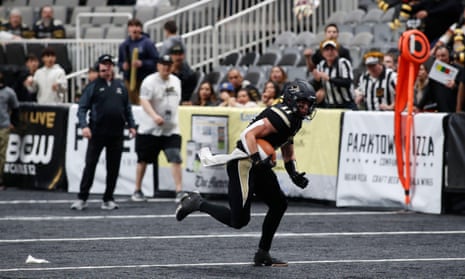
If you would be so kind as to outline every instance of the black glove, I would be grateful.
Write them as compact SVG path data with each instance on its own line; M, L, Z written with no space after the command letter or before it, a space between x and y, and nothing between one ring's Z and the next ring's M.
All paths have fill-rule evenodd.
M266 158L262 160L258 152L255 153L250 156L250 157L252 161L252 166L258 169L269 169L273 168L276 164L274 163L272 159L272 155L271 155Z
M309 182L309 181L305 176L306 173L304 172L300 173L296 172L295 174L289 176L294 184L303 189L307 187Z
M309 181L305 176L305 172L300 173L296 171L295 163L296 162L292 160L285 163L285 168L291 179L294 184L303 189L307 187L309 182Z

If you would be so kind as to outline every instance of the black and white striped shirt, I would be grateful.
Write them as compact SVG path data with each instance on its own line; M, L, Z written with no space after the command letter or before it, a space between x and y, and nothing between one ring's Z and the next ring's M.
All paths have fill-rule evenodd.
M332 106L336 106L345 107L349 103L354 103L353 94L353 73L352 66L349 60L342 57L338 57L331 67L327 63L325 60L320 61L320 62L317 66L318 71L326 73L330 77L329 81L322 81L322 87L325 92L325 101L327 105Z
M359 85L358 89L360 90L364 97L366 105L366 109L372 111L380 111L380 104L390 105L394 103L395 99L395 94L397 78L397 73L392 70L387 68L383 66L383 71L377 79L373 77L367 72L360 76Z

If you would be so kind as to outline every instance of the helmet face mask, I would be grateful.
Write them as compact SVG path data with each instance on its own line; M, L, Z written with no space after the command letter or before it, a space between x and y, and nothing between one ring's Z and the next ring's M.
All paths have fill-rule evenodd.
M312 120L316 103L316 97L315 92L312 86L307 82L303 80L297 79L289 83L284 87L283 101L292 111L294 113L303 119L310 118ZM305 110L305 106L307 107Z

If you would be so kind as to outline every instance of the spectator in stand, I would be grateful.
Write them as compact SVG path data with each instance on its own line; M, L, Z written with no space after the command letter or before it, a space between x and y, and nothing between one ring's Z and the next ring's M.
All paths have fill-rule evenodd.
M168 54L170 50L174 45L179 44L182 46L182 49L186 49L181 36L177 35L177 26L175 21L173 20L168 20L164 25L164 34L165 38L162 45L159 50L160 56Z
M252 100L256 102L260 101L261 98L258 89L252 85L251 85L249 81L245 80L244 79L241 73L238 69L234 68L233 68L228 71L227 76L228 81L233 85L235 91L234 96L235 98L240 89L245 88L248 90Z
M249 92L246 88L241 88L237 94L236 101L234 106L237 107L256 107L258 106L256 102L251 100L253 99L252 98Z
M264 86L264 90L261 96L261 104L268 107L274 104L275 100L278 98L277 96L280 91L279 86L275 83L272 81L267 81Z
M271 81L278 85L279 89L280 90L276 92L281 92L284 87L284 86L288 81L287 73L286 72L282 67L278 66L273 66L270 71L269 77L269 81ZM275 97L280 97L278 96L277 96Z
M428 39L431 46L434 46L443 33L455 22L457 22L463 9L462 4L456 0L421 0L411 5L411 14L415 16L418 19L422 20L422 30Z
M306 59L307 68L309 72L312 72L319 63L324 59L321 50L322 49L318 49L314 52L311 48L304 49L304 55ZM324 29L325 35L325 40L333 40L337 42L339 34L339 30L337 25L333 23L329 23L331 24L326 25ZM339 56L345 58L350 62L352 61L349 50L338 43L338 50Z
M181 81L175 75L171 74L172 60L168 54L160 57L157 64L157 72L147 76L142 83L141 88L140 103L148 120L140 122L135 145L137 156L137 165L135 191L131 198L134 201L144 201L145 199L142 190L142 182L145 172L147 164L156 162L161 151L165 153L167 160L171 165L172 175L175 184L176 198L175 200L177 204L185 194L182 190L182 158L180 153L182 140L179 127L178 110L181 97Z
M60 20L53 18L53 8L49 5L45 5L40 9L40 13L41 19L36 22L33 27L35 38L41 38L39 39L47 38L62 39L66 38L65 29L63 24Z
M0 72L0 190L5 189L3 178L5 160L6 158L6 152L9 138L10 130L16 126L19 121L19 103L16 97L16 95L13 89L5 85L3 74L4 73Z
M340 57L338 53L339 47L335 40L328 39L321 42L320 46L320 50L325 60L320 61L316 68L313 72L315 89L318 89L316 93L317 99L319 106L330 108L348 109L357 110L357 107L354 101L353 94L353 72L351 62L345 58Z
M217 106L228 107L234 106L235 102L235 93L234 88L232 84L228 82L225 82L220 85L219 90L220 103Z
M78 200L71 205L71 209L78 210L82 210L86 208L90 190L92 186L98 161L102 151L105 147L107 176L106 179L106 187L101 206L101 210L113 210L119 208L118 204L114 202L113 196L119 172L122 153L123 149L124 131L125 125L129 126L129 130L130 136L134 137L136 133L135 127L135 123L127 91L122 81L114 79L113 67L114 67L113 57L105 53L98 58L99 78L95 80L86 87L80 99L77 115L79 123L79 126L82 130L82 136L88 139L88 144L86 154L85 165L80 185L80 191L78 195Z
M356 96L356 102L359 106L364 100L366 109L370 111L390 111L394 110L395 94L395 90L397 79L397 73L383 65L384 58L384 54L378 51L369 51L364 55L363 59L366 66L367 70L360 78L359 85Z
M421 64L420 66L414 86L414 103L416 107L422 98L424 94L425 89L427 86L429 82L428 72L426 68L425 64Z
M50 47L48 47L43 50L41 58L44 65L35 72L34 76L30 76L26 79L25 83L30 93L37 95L37 102L40 104L51 104L62 103L64 100L64 95L67 91L67 83L65 71L60 65L56 64L56 55L54 49Z
M452 24L447 30L438 40L434 46L431 51L434 56L436 51L439 46L446 46L456 55L459 53L465 53L465 36L465 10L464 8L462 14L457 22Z
M18 78L14 86L14 91L16 92L17 96L19 102L35 102L37 101L35 92L31 92L27 89L27 85L26 81L29 76L34 76L35 72L39 69L39 60L37 56L31 53L29 53L26 58L25 64L26 68L19 73Z
M420 110L424 110L442 112L455 112L457 108L458 89L461 82L463 82L462 78L463 71L460 67L455 80L448 80L446 84L441 83L431 78L425 88L423 95L416 107L416 111ZM447 64L452 65L450 58L450 51L444 46L440 46L436 51L435 58L440 61Z
M139 98L141 82L147 76L156 71L156 64L159 57L157 49L155 48L154 44L146 34L142 32L142 22L138 19L134 18L129 20L127 24L128 36L119 47L118 66L123 72L124 81L129 93L129 99L132 104L139 104ZM135 72L135 79L131 82L131 73Z
M218 103L215 92L214 93L213 87L210 82L206 81L205 81L200 84L198 92L193 95L195 95L195 99L193 103L193 105L198 106L216 106L219 104Z
M5 31L10 33L16 36L29 39L34 37L34 32L30 29L28 25L22 22L22 18L20 9L14 8L10 11L9 17L9 21L4 23L0 25L0 31Z
M397 72L398 58L398 54L392 51L389 51L384 54L384 56L383 63L385 67L394 71Z
M185 59L185 48L181 42L175 44L170 48L169 53L173 62L171 69L171 73L178 77L181 81L182 95L180 104L184 105L188 105L192 104L191 99L193 94L197 83L197 78L194 72L190 67Z

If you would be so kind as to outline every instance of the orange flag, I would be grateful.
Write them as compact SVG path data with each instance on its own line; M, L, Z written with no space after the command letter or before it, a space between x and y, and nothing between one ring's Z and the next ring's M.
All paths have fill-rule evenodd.
M414 84L420 65L428 60L430 49L429 41L423 33L417 30L408 30L403 33L399 40L398 47L400 51L400 55L398 63L398 77L396 86L396 90L394 124L395 148L397 160L397 167L399 178L404 189L405 195L405 203L407 206L410 202L410 187L411 179L410 156L411 141L413 122L413 111L414 89ZM406 108L407 114L404 135L402 132L402 113Z

